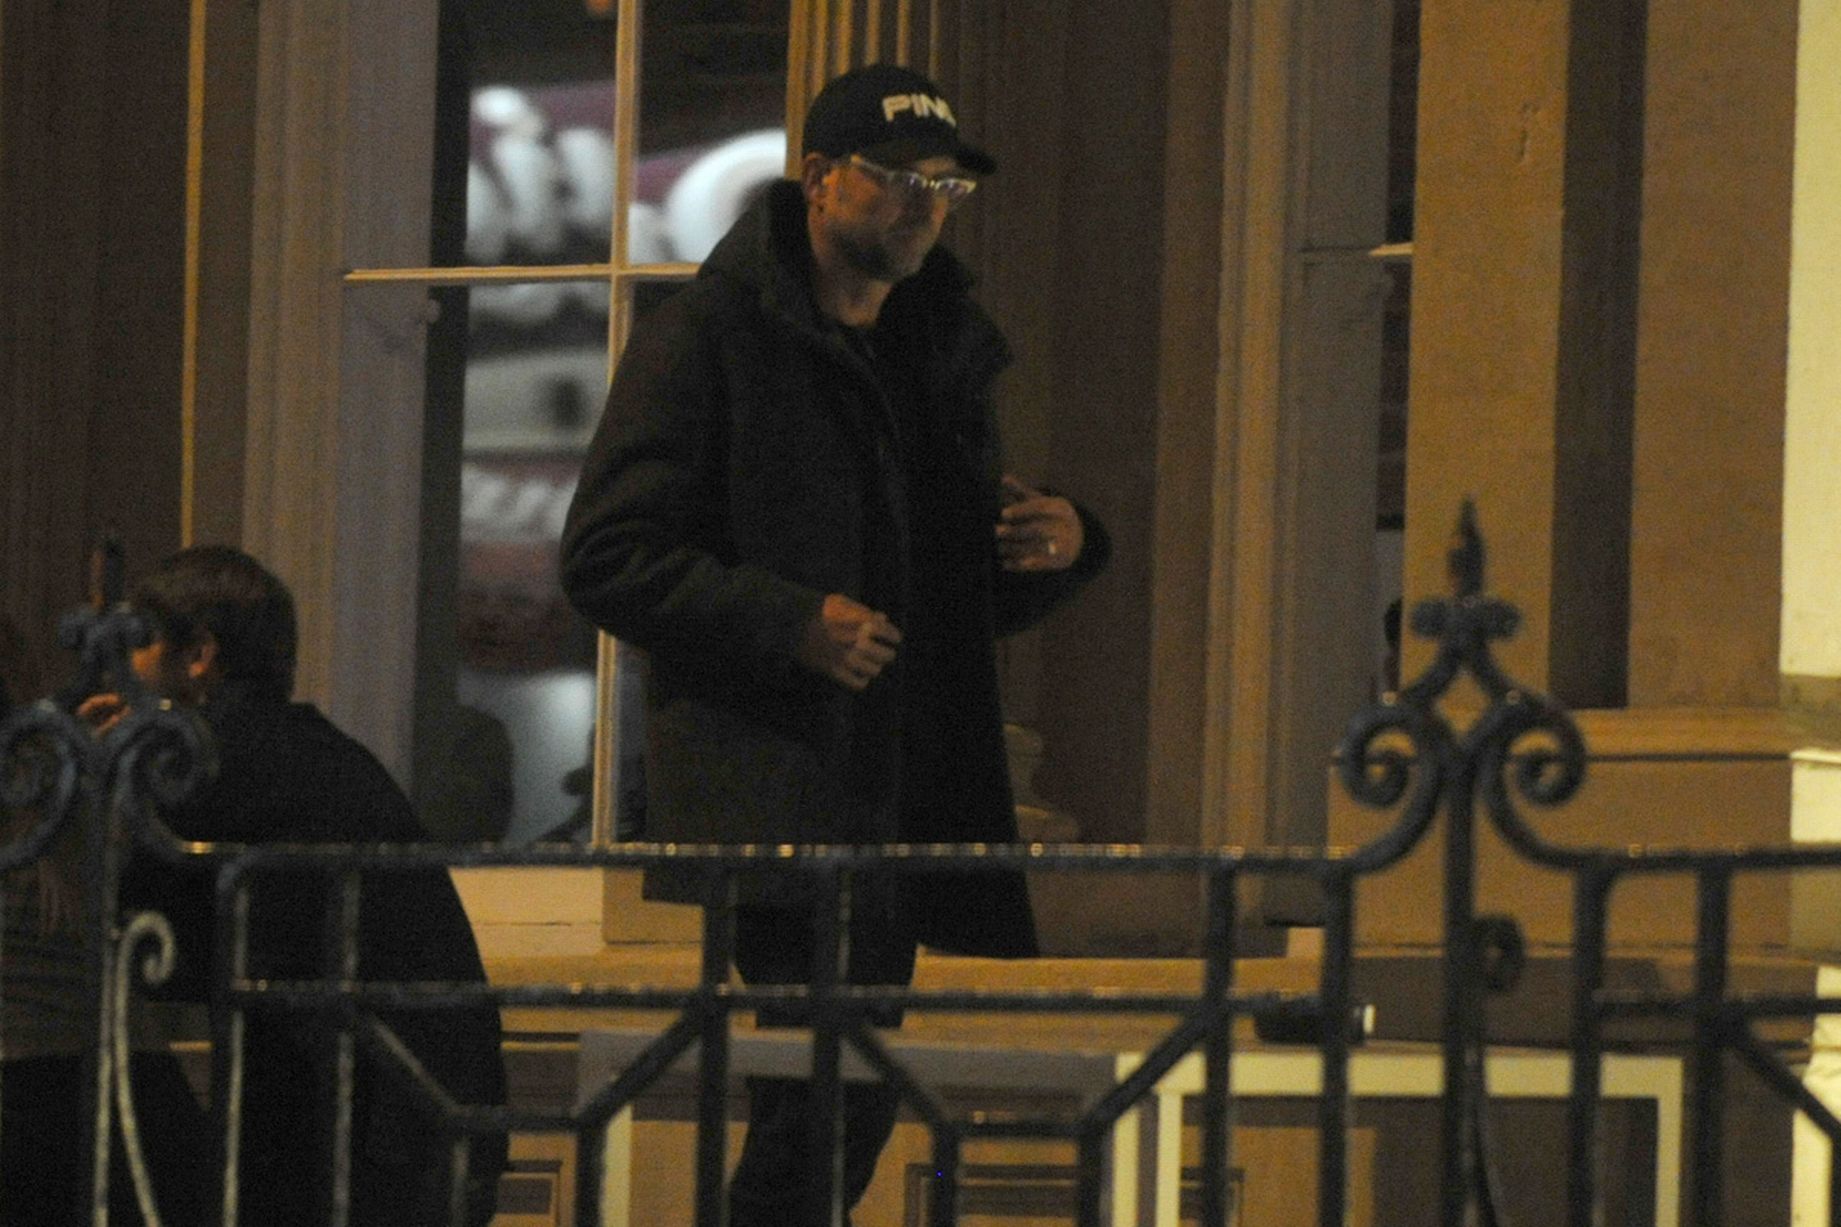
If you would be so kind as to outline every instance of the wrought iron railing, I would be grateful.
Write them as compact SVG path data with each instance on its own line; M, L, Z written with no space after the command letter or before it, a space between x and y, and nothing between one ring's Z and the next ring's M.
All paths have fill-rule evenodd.
M968 1142L1000 1137L1065 1139L1077 1149L1076 1223L1091 1227L1103 1221L1102 1154L1110 1130L1186 1056L1199 1052L1205 1071L1200 1113L1199 1221L1207 1227L1229 1224L1236 1020L1302 1021L1322 1060L1316 1105L1319 1225L1341 1227L1349 1212L1350 1065L1360 1011L1353 986L1356 886L1413 851L1444 816L1441 1210L1443 1227L1503 1222L1485 1131L1485 996L1514 980L1522 939L1514 920L1477 914L1477 809L1523 858L1570 876L1574 892L1568 1140L1568 1224L1591 1227L1600 1195L1597 1147L1606 1021L1637 1016L1689 1021L1690 1216L1705 1227L1721 1223L1720 1163L1723 1057L1735 1055L1834 1140L1841 1125L1754 1030L1754 1022L1841 1011L1841 999L1735 996L1728 977L1732 882L1739 873L1841 867L1841 848L1577 848L1547 842L1519 807L1563 804L1583 780L1587 753L1573 721L1553 703L1502 674L1490 645L1515 631L1516 611L1483 593L1483 546L1467 507L1450 556L1453 595L1415 608L1411 626L1438 646L1424 675L1353 718L1337 755L1343 786L1360 803L1399 811L1385 834L1357 848L1182 850L1110 845L786 847L203 845L173 839L158 819L211 771L211 746L197 721L140 688L126 662L145 629L119 605L76 618L66 630L83 668L58 699L15 713L0 729L0 797L39 820L0 854L0 870L27 865L73 826L87 832L91 978L98 1029L84 1092L93 1124L89 1219L104 1223L111 1122L119 1128L145 1211L152 1211L124 1069L131 972L156 983L170 968L173 935L159 916L119 914L115 896L126 855L216 862L217 945L212 988L211 1096L220 1170L235 1174L244 1022L252 1011L313 1011L334 1021L343 1057L339 1094L351 1096L350 1053L363 1049L422 1092L456 1140L455 1187L464 1179L468 1138L522 1131L574 1134L578 1142L577 1223L598 1223L599 1168L607 1123L694 1047L699 1056L696 1224L720 1225L731 1018L758 1006L802 1000L810 1018L813 1092L837 1141L846 1048L880 1073L931 1132L935 1176L928 1204L934 1227L955 1223L962 1150ZM855 884L863 874L992 871L1192 874L1207 883L1199 992L955 990L847 985L843 949ZM403 866L637 868L668 860L708 876L700 983L690 987L359 982L356 978L356 897L363 872ZM891 1006L944 1013L1140 1015L1175 1019L1129 1075L1073 1116L962 1117L905 1069L869 1019ZM375 1015L378 1010L445 1010L479 1005L639 1008L676 1012L646 1053L569 1113L454 1104ZM1689 876L1699 889L1694 987L1685 994L1611 992L1606 986L1608 900L1619 881L1662 873ZM1272 876L1311 880L1323 899L1322 963L1313 992L1243 992L1236 984L1235 939L1244 884ZM766 869L810 878L821 954L808 986L751 987L730 983L737 875ZM308 982L252 980L247 966L249 897L267 874L306 869L330 876L328 928L337 938L339 974ZM107 687L128 697L129 716L99 738L70 714L78 697ZM1476 683L1485 705L1464 729L1449 723L1440 706L1460 676ZM819 1162L807 1179L836 1203L835 1167ZM235 1179L228 1180L223 1221L236 1221Z

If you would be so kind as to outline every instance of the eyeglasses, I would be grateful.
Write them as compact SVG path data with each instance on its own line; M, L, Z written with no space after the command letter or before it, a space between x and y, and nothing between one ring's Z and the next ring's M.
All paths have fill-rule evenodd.
M966 176L950 175L929 177L910 170L899 170L883 166L860 155L852 154L847 160L884 189L911 197L931 196L943 199L949 208L957 207L977 188L977 180Z

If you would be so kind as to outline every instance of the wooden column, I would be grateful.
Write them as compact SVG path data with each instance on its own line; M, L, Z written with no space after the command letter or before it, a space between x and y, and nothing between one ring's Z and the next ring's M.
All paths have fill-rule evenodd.
M242 536L249 354L250 256L257 50L257 8L241 0L193 0L190 81L190 126L186 184L186 288L183 402L186 445L183 532L186 542L238 543Z
M250 325L250 382L243 512L245 542L294 588L300 612L299 690L406 779L410 757L417 592L404 578L416 575L419 534L426 292L416 286L377 287L358 297L340 284L343 268L415 265L426 258L434 92L435 4L423 0L395 5L265 6L260 13L261 82L256 129ZM347 57L346 46L366 46L364 56Z
M66 665L51 649L56 618L83 597L86 549L105 530L120 534L132 564L160 556L179 545L181 329L186 79L186 5L175 0L156 3L46 2L7 4L0 44L0 602L24 632L45 682L59 680Z

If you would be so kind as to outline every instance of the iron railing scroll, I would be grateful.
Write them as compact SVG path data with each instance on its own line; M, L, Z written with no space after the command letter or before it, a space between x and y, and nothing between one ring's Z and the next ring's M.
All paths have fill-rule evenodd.
M104 1225L108 1217L108 1179L114 1135L119 1134L143 1220L159 1224L128 1080L129 998L135 976L148 985L161 983L172 972L173 932L163 917L151 913L122 917L117 892L130 843L150 839L173 845L154 815L181 802L215 770L212 746L200 720L152 696L130 668L131 653L148 642L147 625L123 604L120 549L105 542L92 561L92 604L68 614L59 627L60 642L77 654L78 670L56 696L0 715L0 808L32 817L20 836L0 850L0 874L42 861L61 840L78 840L83 850L83 933L70 936L70 956L83 962L88 999L80 1013L96 1025L80 1090L87 1138L48 1140L51 1145L79 1145L90 1158L82 1178L83 1221ZM75 714L83 698L105 691L123 700L121 716L100 733ZM0 1187L0 1216L5 1213L6 1190Z
M605 846L185 844L157 819L212 772L213 752L200 723L141 688L128 663L147 630L119 601L119 584L64 628L81 665L57 699L14 712L0 727L0 802L39 819L0 852L0 871L30 863L71 829L86 838L90 975L98 1028L87 1089L93 1133L88 1222L105 1224L111 1124L118 1124L146 1202L132 1099L126 1095L123 1017L131 980L158 981L172 955L171 932L158 917L121 917L115 897L126 854L208 861L216 871L211 1096L227 1224L234 1224L243 1018L250 1010L303 1011L337 1020L340 1078L334 1122L349 1121L354 1053L420 1092L454 1145L450 1221L460 1224L468 1139L503 1132L569 1133L578 1142L575 1222L600 1223L600 1168L610 1122L694 1049L699 1061L694 1222L721 1227L732 1021L742 1011L799 1007L810 1042L817 1147L807 1182L840 1221L836 1144L847 1054L881 1075L932 1135L929 1227L957 1223L966 1146L994 1138L1054 1139L1075 1150L1075 1223L1095 1227L1106 1219L1100 1159L1110 1132L1186 1058L1201 1060L1199 1218L1202 1227L1229 1227L1237 1024L1312 1045L1319 1056L1317 1227L1343 1227L1350 1214L1351 1052L1364 1036L1353 980L1357 890L1444 827L1440 1227L1500 1227L1507 1213L1494 1183L1485 1109L1486 997L1513 984L1523 953L1516 921L1479 912L1476 870L1480 818L1528 862L1569 876L1574 893L1568 1227L1595 1227L1600 1201L1597 1136L1607 1021L1668 1018L1689 1024L1690 1213L1695 1227L1720 1227L1721 1062L1735 1056L1835 1140L1841 1126L1754 1031L1754 1022L1841 1012L1841 1000L1734 995L1727 941L1735 874L1841 868L1841 846L1726 849L1557 847L1523 813L1564 804L1583 784L1587 755L1576 725L1555 703L1504 674L1492 646L1516 630L1516 610L1484 593L1484 545L1466 505L1450 553L1451 595L1415 607L1410 626L1437 649L1422 675L1353 717L1337 750L1340 783L1355 801L1394 813L1383 832L1361 847L1196 849L1114 845L711 846L622 843ZM874 987L847 983L849 912L874 877L1000 871L1186 875L1206 885L1200 991ZM706 878L702 958L696 985L397 983L354 976L357 899L370 871L422 867L646 868L666 862ZM481 1005L655 1011L666 1019L640 1055L564 1112L454 1103L377 1018L378 1011L473 1008ZM879 1020L893 1012L1139 1017L1153 1036L1136 1067L1070 1114L965 1115L907 1068ZM1698 888L1695 983L1682 994L1613 992L1605 984L1608 901L1620 880L1663 873L1685 876ZM1306 992L1244 991L1235 978L1242 884L1256 878L1306 879L1323 899L1323 953L1315 984ZM808 984L752 987L731 982L738 880L763 873L801 875L810 883L817 958ZM331 972L311 981L255 980L247 974L249 892L267 874L324 874ZM126 714L99 736L73 709L99 690L123 694ZM339 1220L349 1174L337 1164L330 1176Z
M1339 775L1350 796L1376 807L1392 807L1408 797L1397 826L1365 851L1371 858L1391 860L1420 838L1439 811L1445 815L1441 1151L1441 1223L1451 1227L1496 1227L1502 1217L1488 1143L1484 1073L1486 993L1512 989L1524 957L1521 930L1512 917L1477 913L1476 810L1479 796L1496 825L1517 824L1512 793L1545 807L1569 800L1583 781L1587 754L1575 723L1551 699L1513 681L1495 661L1490 644L1513 635L1520 621L1516 609L1484 592L1485 550L1472 504L1465 502L1448 556L1451 597L1421 603L1412 611L1411 628L1438 645L1433 661L1416 680L1353 718L1338 750ZM1441 703L1463 677L1474 682L1486 705L1465 729L1456 730L1440 710Z

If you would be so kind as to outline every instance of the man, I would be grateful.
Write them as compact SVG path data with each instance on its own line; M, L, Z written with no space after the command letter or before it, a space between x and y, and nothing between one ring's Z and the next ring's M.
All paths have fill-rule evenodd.
M280 581L249 556L227 547L185 549L156 565L131 592L130 603L152 626L153 641L133 654L134 673L162 698L198 712L213 734L219 766L215 778L166 819L184 839L232 842L413 842L425 838L404 795L373 756L308 705L291 703L297 636L292 598ZM296 1011L251 1010L247 1015L239 1221L261 1225L329 1222L333 1022ZM360 1045L351 1137L352 1224L446 1224L452 1142L419 1097ZM358 928L360 979L479 982L485 977L470 926L445 871L373 870L362 875ZM497 1011L489 1006L456 1011L380 1010L377 1015L452 1098L463 1104L502 1105L505 1089ZM251 976L308 980L324 974L327 874L291 870L253 875L249 931ZM180 942L174 992L203 999L212 957L212 872L208 866L180 869L138 853L124 883L124 910L155 909L172 920ZM490 1218L506 1150L502 1136L471 1144L467 1223L481 1226ZM78 713L104 727L121 712L117 695L88 699Z
M1067 500L1001 477L989 391L1010 353L998 330L968 296L969 274L936 243L947 215L995 164L960 138L951 108L928 79L881 64L842 75L822 89L807 114L800 180L774 184L715 249L696 281L639 323L619 367L563 534L563 586L586 617L650 654L646 717L649 838L665 841L835 843L1013 841L1017 835L1002 738L994 639L1037 620L1102 568L1109 550L1101 527ZM847 976L854 983L907 984L918 943L973 954L1022 957L1037 950L1023 881L1017 873L856 881ZM755 1086L746 1145L729 1188L732 1225L828 1223L824 1208L802 1204L810 1125L802 1084ZM735 963L750 984L805 982L814 956L808 885L787 876L743 880ZM895 1114L887 1089L853 1087L846 1095L844 1197L853 1206L867 1185ZM653 872L646 885L654 897L696 900L698 881L686 872Z

